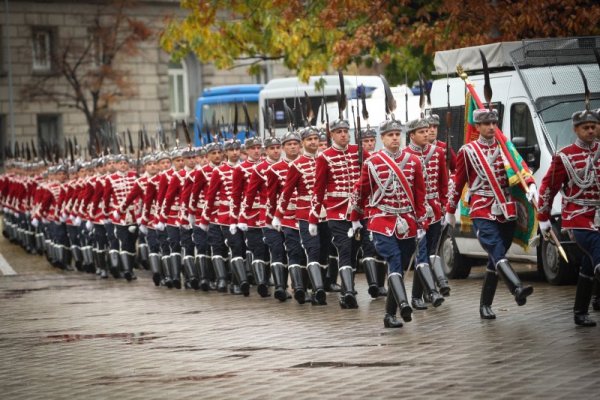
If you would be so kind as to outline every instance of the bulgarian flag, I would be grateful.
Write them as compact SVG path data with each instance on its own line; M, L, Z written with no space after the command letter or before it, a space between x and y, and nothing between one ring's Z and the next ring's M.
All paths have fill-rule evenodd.
M531 171L510 140L509 140L497 126L496 131L496 141L501 146L503 160L509 183L512 198L517 204L517 227L513 236L513 241L519 245L527 252L530 241L537 235L538 225L536 209L527 199L525 190L522 181L532 177ZM479 134L474 124L473 113L476 109L484 108L483 104L478 97L472 84L467 82L467 91L465 99L465 133L464 140L465 144L478 138ZM461 231L468 231L472 224L470 217L470 208L466 198L469 187L465 186L461 198L460 205Z

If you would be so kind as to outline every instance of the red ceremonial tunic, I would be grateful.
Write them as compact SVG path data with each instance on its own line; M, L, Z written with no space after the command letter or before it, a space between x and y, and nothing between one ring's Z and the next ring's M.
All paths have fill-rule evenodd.
M267 181L267 193L266 216L267 223L271 224L277 208L279 198L282 192L291 161L291 160L284 158L273 165L266 171ZM287 227L295 229L299 229L297 221L295 217L295 211L296 200L294 195L292 195L288 206L280 219L281 225Z
M295 218L299 220L308 221L311 207L311 202L316 176L316 154L304 153L290 164L285 183L279 201L275 216L281 220L288 211L291 199L295 198Z
M230 215L230 203L231 199L233 171L238 164L233 164L226 162L215 169L212 174L206 196L206 201L203 215L202 216L202 223L206 224L210 223L230 226L233 222Z

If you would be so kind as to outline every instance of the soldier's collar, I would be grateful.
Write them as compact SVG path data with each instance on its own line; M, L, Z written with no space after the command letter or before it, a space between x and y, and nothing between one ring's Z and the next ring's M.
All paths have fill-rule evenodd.
M254 159L250 157L249 157L245 160L247 161L254 164L260 161L260 157L256 159Z
M587 150L591 150L593 149L595 144L599 142L597 141L589 145L580 139L578 137L575 142L576 145L581 148Z
M414 151L421 153L425 151L426 146L419 146L414 143L415 142L410 141L408 147Z
M304 149L303 153L306 157L310 158L314 158L318 155L318 151L314 153L311 153L305 150Z
M402 152L400 149L396 152L394 153L390 151L385 148L383 148L382 151L387 155L394 160L398 158L401 154Z
M342 147L338 145L334 142L333 141L331 147L337 150L342 151L346 151L348 149L348 145L347 145L344 147Z
M278 159L273 159L270 157L266 157L266 161L270 164L273 164L279 161Z
M491 146L495 144L496 139L494 138L487 139L481 136L479 136L477 140L478 143L488 146Z

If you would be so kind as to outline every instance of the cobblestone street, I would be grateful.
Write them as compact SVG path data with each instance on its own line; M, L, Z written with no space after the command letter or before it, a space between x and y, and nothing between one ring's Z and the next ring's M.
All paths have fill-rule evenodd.
M17 275L0 275L0 387L3 399L81 399L85 398L130 399L176 399L221 398L242 399L389 398L533 398L554 399L597 398L600 384L600 328L575 328L571 312L575 286L549 286L525 265L520 265L519 273L536 288L526 306L518 308L504 286L499 286L494 305L497 321L481 321L477 310L483 269L476 268L469 279L451 281L452 294L440 308L414 312L413 320L401 329L383 328L384 299L371 300L367 295L364 274L357 275L359 310L341 310L333 293L328 295L329 306L321 307L260 298L253 290L249 298L224 294L154 288L148 272L138 271L139 280L129 283L114 280L102 281L88 274L56 271L41 257L25 255L23 251L1 239L0 251ZM409 293L413 274L406 279ZM600 321L600 313L592 312L592 317Z

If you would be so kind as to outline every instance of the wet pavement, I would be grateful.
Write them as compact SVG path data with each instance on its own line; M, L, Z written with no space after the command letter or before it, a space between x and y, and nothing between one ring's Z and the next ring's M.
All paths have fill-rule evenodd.
M498 288L494 305L497 321L481 321L477 312L483 270L475 267L469 279L451 281L452 294L440 308L415 312L413 320L400 329L383 329L384 299L371 300L366 292L364 274L357 275L359 310L341 310L333 294L328 295L329 305L322 307L263 299L254 292L248 297L153 287L148 271L138 271L139 280L129 283L122 280L100 280L88 274L56 271L41 257L29 255L0 238L0 252L17 275L0 275L0 397L4 399L172 399L225 398L233 399L398 398L462 399L479 398L534 398L555 399L598 398L600 379L600 328L575 328L571 311L575 286L551 286L537 278L537 273L525 264L518 267L523 278L533 284L536 290L525 307L517 307L504 286ZM413 274L407 276L407 289L410 293ZM600 321L600 312L592 314Z

